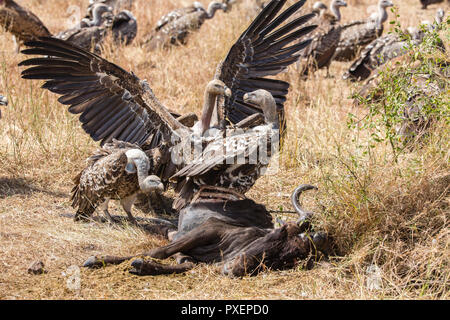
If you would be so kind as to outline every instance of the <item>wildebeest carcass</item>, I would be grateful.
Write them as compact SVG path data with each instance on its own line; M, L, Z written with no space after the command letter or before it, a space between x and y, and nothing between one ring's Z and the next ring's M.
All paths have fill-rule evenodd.
M327 252L328 243L327 236L323 233L316 233L311 231L310 220L312 213L306 212L301 208L298 198L303 191L317 188L310 185L301 185L293 192L292 201L300 217L296 222L287 222L278 228L274 228L271 215L263 206L249 199L244 199L238 194L228 189L216 188L205 188L200 190L193 202L180 211L178 229L175 235L168 235L173 241L168 245L157 248L137 256L121 257L108 256L98 257L91 257L84 263L84 267L99 267L109 264L119 264L127 260L134 258L130 272L137 275L153 275L177 273L182 273L194 267L196 263L215 263L220 266L223 274L238 277L246 275L256 275L261 271L267 269L277 270L291 268L299 261L318 254ZM165 259L176 254L178 265L166 265L145 257Z

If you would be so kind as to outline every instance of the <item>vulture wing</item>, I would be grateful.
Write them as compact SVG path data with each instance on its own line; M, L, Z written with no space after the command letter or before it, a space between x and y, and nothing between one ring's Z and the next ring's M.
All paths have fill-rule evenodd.
M263 112L256 107L245 103L243 99L244 94L259 89L264 89L270 92L275 99L280 116L280 120L284 127L284 104L290 83L264 77L276 75L283 71L291 64L298 60L300 51L310 43L309 39L293 45L287 46L292 42L307 34L314 29L315 25L299 28L314 16L314 14L306 14L280 27L283 23L303 6L305 0L300 1L293 5L277 16L277 15L287 0L272 0L261 12L244 32L232 47L224 61L219 64L216 73L215 78L223 81L232 90L232 96L221 100L218 105L218 121L226 120L234 124L257 112Z
M27 41L36 39L39 37L44 37L51 36L50 32L38 17L29 10L20 6L12 0L6 0L4 4L0 4L0 25L17 37L21 41Z
M152 134L159 132L169 139L174 130L185 129L165 108L154 95L146 81L141 81L137 76L106 60L95 54L88 52L62 40L51 38L42 38L38 41L32 41L25 44L31 48L21 51L28 55L44 55L44 57L32 58L21 62L18 66L32 66L22 72L22 78L47 80L42 87L52 92L62 95L57 101L65 105L70 105L69 112L80 115L83 129L96 141L100 140L102 145L115 139L131 143L141 144Z
M239 163L244 164L244 163L268 165L272 150L272 144L278 134L278 130L274 130L269 126L259 126L244 133L228 136L211 142L205 149L200 157L196 158L190 163L184 167L170 178L190 177L200 176L209 172L213 169L221 166L228 167L234 167L230 164ZM266 152L266 159L263 158L260 152ZM266 163L263 163L265 159Z

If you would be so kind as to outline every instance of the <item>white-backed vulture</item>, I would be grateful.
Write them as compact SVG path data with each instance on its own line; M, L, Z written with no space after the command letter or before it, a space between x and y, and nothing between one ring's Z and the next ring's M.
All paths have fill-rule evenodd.
M136 144L144 150L166 146L170 163L156 174L165 182L179 169L189 165L191 160L178 162L173 156L173 148L178 146L178 140L182 143L199 141L206 144L214 143L215 139L201 135L215 122L221 125L216 139L223 139L225 133L223 124L238 124L249 116L263 112L262 107L254 105L245 94L260 89L268 91L274 99L278 117L284 119L284 104L290 83L265 77L276 75L298 60L300 51L310 43L310 39L290 45L313 30L316 26L302 27L315 14L308 14L298 18L285 25L281 25L303 6L306 0L301 0L279 14L287 0L272 0L255 19L234 44L225 58L218 66L214 80L209 83L205 91L205 100L200 125L200 133L185 126L174 117L155 96L147 82L100 57L61 40L49 38L28 42L29 49L23 50L24 54L45 56L22 61L19 66L31 66L22 72L22 78L47 80L42 87L62 96L57 100L64 105L70 105L69 112L80 115L83 129L96 141L101 140L102 145L115 139ZM252 174L251 170L257 169L257 162L247 174L256 180L258 174ZM211 175L230 175L225 167L225 172L219 173L211 171ZM241 169L232 171L242 175ZM278 127L285 126L283 120ZM253 146L247 144L248 150Z
M205 21L214 17L217 10L223 10L225 13L228 9L227 4L217 1L212 1L206 10L200 2L194 2L194 4L190 6L174 10L163 16L157 23L155 28L143 42L147 44L149 49L162 48L172 45L185 44L187 41L189 34L200 29Z
M393 3L389 0L380 0L378 4L378 12L374 20L370 19L353 21L343 25L340 40L332 60L341 61L350 61L356 58L359 50L363 48L378 37L383 33L383 23L387 20L388 16L386 9L388 7L392 7Z
M160 192L164 190L164 186L159 177L153 175L149 175L149 170L155 165L154 161L155 157L148 157L146 153L139 148L139 146L114 140L96 151L88 160L88 165L74 179L75 186L72 191L72 207L76 208L75 221L89 219L97 208L101 208L110 222L114 222L108 211L108 202L111 200L120 200L122 206L127 214L129 222L136 223L131 211L132 206L137 198L139 192L147 193L154 192Z
M346 7L347 5L345 1L341 0L333 0L330 6L330 10L332 14L329 14L322 9L317 19L313 23L318 25L318 28L313 32L311 44L303 51L302 56L301 69L300 73L303 75L307 75L312 71L325 67L327 70L327 76L329 76L329 66L339 42L341 34L341 26L339 22L341 18L340 7Z

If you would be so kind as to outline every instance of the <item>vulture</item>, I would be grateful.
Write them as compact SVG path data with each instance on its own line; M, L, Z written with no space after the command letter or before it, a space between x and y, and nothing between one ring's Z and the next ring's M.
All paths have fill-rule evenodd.
M6 30L12 33L16 37L19 42L24 42L32 40L36 40L40 37L47 37L52 36L50 32L38 17L29 10L21 6L12 0L0 0L0 25Z
M79 114L83 129L96 141L101 141L101 147L115 140L138 145L146 154L154 148L160 151L162 160L157 172L151 167L148 175L157 175L164 183L179 171L184 170L181 175L170 180L177 181L176 190L187 191L186 195L192 195L194 166L190 166L195 160L177 156L181 146L199 143L206 146L219 141L222 146L238 141L245 156L253 151L255 141L264 140L264 132L270 136L277 127L284 128L284 104L290 83L266 77L276 75L298 60L301 51L310 43L310 38L299 43L298 40L313 30L316 26L303 26L315 14L307 14L286 24L281 25L304 5L305 0L301 0L280 13L287 0L272 0L261 12L233 45L225 58L218 66L213 80L206 86L203 110L199 124L193 129L187 127L171 114L153 93L148 82L95 54L59 39L45 38L25 43L29 48L21 52L27 55L40 55L20 62L19 66L28 66L22 73L22 78L46 80L42 87L62 96L57 100L62 104L69 105L69 112ZM237 190L246 191L261 173L257 170L266 163L236 166L232 164L222 167L222 171L217 172L215 163L211 161L211 167L201 171L201 177L222 176L232 182L243 183L243 187L233 184ZM243 126L252 116L265 118L264 124L254 127L252 131L237 133L227 138L225 129ZM260 89L267 91L260 100L251 93ZM276 108L278 124L274 124L274 117L271 108ZM219 180L215 182L217 187L228 182ZM251 181L244 181L241 175L247 175ZM190 197L179 197L189 203ZM198 179L198 183L204 185L208 184ZM216 130L216 134L210 134L212 128ZM261 97L261 91L255 95Z
M136 224L136 221L131 212L132 206L137 198L139 192L149 193L152 192L160 192L164 190L164 186L159 177L153 175L149 175L150 168L156 165L153 161L157 161L158 157L150 157L136 145L115 140L105 145L94 153L88 160L88 165L74 178L75 186L72 191L72 207L77 208L74 221L85 220L89 219L97 208L101 208L110 222L114 222L108 211L108 204L111 199L120 200L122 207L127 214L129 222Z
M361 20L353 21L342 26L341 37L332 60L341 61L351 61L355 59L360 49L363 48L378 37L383 33L383 23L387 20L388 16L386 9L388 7L392 7L393 3L389 0L380 0L378 4L378 12L376 15L375 19L370 18L365 20Z
M0 106L6 106L8 105L8 101L6 97L2 95L0 95ZM1 117L1 108L0 110L0 119Z
M108 21L107 25L105 29L111 29L115 43L123 43L128 46L133 41L137 34L137 20L131 11L132 1L108 1L106 0L92 1L88 9L88 13L86 17L82 19L82 27L97 26L102 23L95 23L96 19ZM98 13L95 12L98 7L103 8L108 8L106 11ZM127 9L122 10L115 14L112 13L125 6ZM110 12L111 14L106 14L102 18L103 12Z
M137 34L137 20L131 12L127 10L123 10L114 16L112 23L112 30L113 38L116 43L123 43L128 46L133 41Z
M347 3L342 0L333 0L330 6L331 14L326 13L324 9L319 9L320 14L314 22L318 27L312 35L312 42L302 53L301 73L304 77L311 71L312 71L326 67L327 71L327 78L329 75L329 66L336 49L339 42L342 28L339 22L341 18L340 7L346 7Z
M420 0L421 6L422 4L422 9L427 9L427 6L431 4L441 3L445 1L443 0ZM450 2L449 0L446 0L448 4Z
M93 10L93 19L89 20L83 19L79 26L62 32L56 35L56 38L62 39L74 44L81 48L88 50L94 49L96 52L100 52L100 45L106 36L108 31L111 27L113 18L112 9L104 4L96 4Z
M222 10L227 13L228 8L227 4L217 1L212 1L206 10L200 2L195 2L190 6L174 10L160 18L151 34L144 40L144 44L148 45L149 49L162 48L172 45L181 44L185 44L190 33L194 31L199 30L205 21L214 17L217 10Z
M397 34L391 33L374 40L361 51L359 58L354 61L348 70L343 76L343 80L359 81L368 79L373 71L388 61L404 54L408 51L409 44L408 40L401 37ZM409 27L405 32L411 39L412 45L417 45L421 43L424 35L423 31L415 27ZM441 24L443 16L443 10L438 10L436 17L436 26ZM443 50L446 50L442 43L437 45ZM431 28L435 28L435 24L428 27Z

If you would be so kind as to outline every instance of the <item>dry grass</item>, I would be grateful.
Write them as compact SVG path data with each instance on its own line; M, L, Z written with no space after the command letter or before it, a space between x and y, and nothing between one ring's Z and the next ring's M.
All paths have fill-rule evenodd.
M40 89L40 83L20 79L20 70L17 65L25 56L15 54L10 35L1 34L1 91L8 96L10 104L3 112L0 128L0 299L127 299L416 299L449 299L449 126L444 122L434 130L423 148L402 155L395 164L390 146L378 144L369 155L363 155L357 145L366 141L368 132L349 129L346 122L349 111L361 117L366 113L363 108L354 108L349 97L354 88L339 78L349 63L333 63L331 69L334 79L325 79L322 70L305 81L299 80L294 67L280 77L291 82L292 86L286 104L288 119L288 133L280 163L280 171L275 175L262 177L247 195L273 210L291 210L288 195L300 183L316 183L320 191L305 198L305 206L321 213L317 218L316 225L327 231L334 237L340 256L319 264L312 270L306 271L301 267L283 272L266 272L256 277L248 277L238 280L221 276L213 266L202 265L183 275L148 277L134 277L126 271L128 264L97 270L81 270L81 289L75 290L68 289L69 265L80 265L89 255L105 253L119 255L136 253L166 243L161 239L147 235L132 227L114 228L103 225L76 224L63 214L73 213L69 200L72 178L97 145L82 131L77 119L56 101L56 96ZM104 55L112 61L148 80L157 96L170 108L183 112L192 111L199 112L205 84L212 78L216 65L250 20L245 11L235 8L228 14L219 13L214 21L207 21L199 33L193 35L187 46L158 52L147 52L136 43L132 46L108 51ZM74 0L59 0L57 5L46 7L47 1L17 1L31 8L54 32L61 31L68 16L63 13L70 5L80 5L83 13L88 1ZM148 1L136 0L136 13L139 23L138 37L143 37L162 14L188 1L160 0ZM423 12L417 0L405 0L398 4L401 24L405 27L433 17L436 5ZM342 9L345 21L366 16L365 4L376 1L350 0L355 6ZM378 290L367 287L370 265L378 265L382 282ZM47 274L36 276L27 274L27 265L36 260L41 260L46 264ZM124 214L115 206L115 213Z

